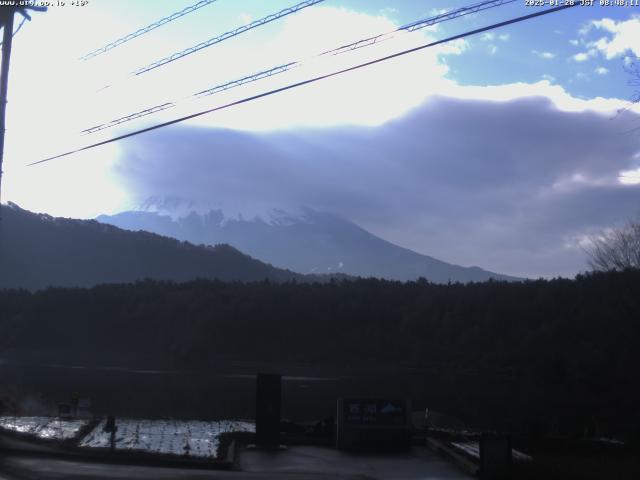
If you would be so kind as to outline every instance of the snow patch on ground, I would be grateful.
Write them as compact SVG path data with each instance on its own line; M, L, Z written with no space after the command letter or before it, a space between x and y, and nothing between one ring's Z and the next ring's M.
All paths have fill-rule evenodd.
M202 458L217 458L221 435L226 433L243 432L255 432L255 425L249 422L237 421L215 421L211 422L199 421L141 420L129 419L117 420L117 431L115 435L115 450L138 451L161 454L180 455ZM104 431L105 419L80 441L80 447L91 448L110 448L110 442L111 434Z
M74 439L82 428L88 424L88 420L78 419L63 419L47 417L39 417L35 416L31 417L4 416L0 418L0 428L19 433L31 435L41 439L62 440Z
M467 441L465 442L451 442L452 446L462 451L468 455L479 460L480 456L479 447L479 442L475 441ZM532 461L532 457L516 450L512 450L512 456L515 461L525 462Z

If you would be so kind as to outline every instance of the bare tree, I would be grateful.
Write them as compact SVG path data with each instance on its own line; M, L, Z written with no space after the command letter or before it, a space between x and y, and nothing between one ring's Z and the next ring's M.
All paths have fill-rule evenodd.
M591 246L586 249L589 259L588 263L592 269L602 271L619 270L623 270L627 268L640 268L640 216L621 227L613 229L598 236L591 237Z
M636 56L630 56L628 62L628 66L625 68L630 77L629 85L636 88L633 94L632 100L633 104L640 103L640 57Z
M633 110L638 105L640 105L640 57L633 55L627 55L625 58L625 66L623 67L625 71L629 76L628 85L635 88L626 107L619 109L616 116L620 116L623 114ZM635 126L626 132L628 133L636 133L640 131L640 127Z
M628 86L636 87L635 88L631 98L631 103L625 110L630 110L640 103L640 57L636 56L628 56L626 61L627 65L624 69L629 76ZM640 131L640 127L636 126L630 130L629 133L636 133Z
M585 248L589 258L588 264L592 269L601 271L620 270L628 268L640 268L640 214L621 228L616 228L599 235L590 238L591 247ZM640 57L631 55L628 59L626 70L630 77L629 85L636 88L632 97L629 109L640 102ZM635 127L630 132L640 131L640 127Z

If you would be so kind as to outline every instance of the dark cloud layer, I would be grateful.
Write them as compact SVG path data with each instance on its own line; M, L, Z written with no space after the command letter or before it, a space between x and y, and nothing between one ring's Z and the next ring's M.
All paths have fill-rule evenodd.
M582 236L621 222L640 210L640 185L621 185L617 180L620 171L640 167L640 137L623 134L636 119L630 115L615 118L594 112L573 113L560 111L547 98L533 97L508 102L474 101L435 97L404 117L378 127L349 127L256 133L185 127L170 129L143 136L127 143L119 170L132 194L141 200L151 196L173 196L190 199L233 212L256 213L272 207L293 210L306 206L337 213L389 240L446 261L467 265L477 265L503 273L529 276L572 275L585 268L585 256L578 243Z

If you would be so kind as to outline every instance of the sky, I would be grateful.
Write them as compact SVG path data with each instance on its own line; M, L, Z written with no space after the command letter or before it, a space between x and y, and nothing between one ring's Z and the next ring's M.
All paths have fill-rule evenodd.
M584 250L590 236L621 224L640 212L640 130L640 109L631 103L634 93L629 70L635 55L640 55L640 6L581 6L428 48L366 68L36 166L26 164L78 147L327 73L542 9L520 1L434 25L412 33L394 34L373 45L335 56L316 57L321 52L470 4L451 0L328 0L138 76L131 71L295 4L295 0L220 0L85 62L78 57L196 2L192 0L95 0L68 2L37 14L13 36L2 201L12 201L29 210L83 219L137 208L150 198L181 198L205 209L222 208L227 215L259 216L274 208L293 212L309 207L337 214L396 244L453 263L531 278L575 275L587 268ZM196 100L191 94L292 61L301 61L300 68ZM90 134L80 131L169 101L175 107Z

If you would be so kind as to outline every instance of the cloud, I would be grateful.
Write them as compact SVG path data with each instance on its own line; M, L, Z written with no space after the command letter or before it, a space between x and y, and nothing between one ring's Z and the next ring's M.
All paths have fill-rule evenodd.
M177 106L149 117L123 124L127 131L221 104L424 44L433 39L427 31L398 34L372 46L321 59L315 58L318 53L395 29L398 24L383 14L370 15L339 7L315 6L273 23L271 29L256 29L222 45L211 47L143 75L130 77L128 72L201 41L203 25L182 29L179 38L152 34L92 60L89 67L75 59L92 45L100 45L104 40L91 37L97 32L108 38L115 35L105 27L104 18L89 8L86 18L55 10L56 25L45 22L41 35L33 36L34 30L25 28L16 44L15 62L12 66L12 102L9 106L13 131L26 136L35 129L42 132L39 142L19 142L20 157L40 158L62 150L65 146L83 144L86 139L79 136L81 130L108 122L158 105L176 101ZM462 54L468 45L462 40L428 49L369 68L366 73L357 72L325 83L321 93L344 100L344 111L325 111L313 117L297 110L294 96L284 96L275 115L254 122L254 127L289 126L293 123L313 125L360 124L376 125L401 114L421 102L428 93L445 91L452 82L447 77L449 69L443 60L446 56ZM197 92L296 60L304 60L302 67L196 101L190 96ZM386 90L391 83L398 88L378 98L385 108L369 109L370 95ZM42 40L55 32L59 48L42 55ZM46 80L52 90L39 88L41 77L34 68L35 58L38 72L56 71L60 73ZM239 7L232 24L249 21L251 13ZM78 44L79 24L94 23L96 28L83 35L83 42ZM91 138L102 139L115 133L118 129L109 129ZM135 30L128 22L121 26L124 31ZM323 100L317 95L320 113ZM110 84L96 95L96 90Z
M640 185L640 168L636 168L636 169L624 171L620 172L619 179L620 183L627 185Z
M249 14L246 12L241 12L238 17L244 26L245 25L250 23L253 21L253 17Z
M495 33L491 32L485 32L487 33L483 33L480 37L480 40L485 41L492 41L496 40L503 41L503 42L509 40L510 36L508 33L496 35Z
M603 67L600 66L595 69L595 73L596 73L599 75L605 75L609 73L609 71L607 68Z
M274 35L257 45L249 41L244 49L231 44L219 49L206 49L191 63L184 59L178 68L164 67L161 79L151 75L127 92L129 101L124 108L115 90L112 96L104 96L99 110L102 118L95 124L174 99L180 100L186 95L296 60L302 60L301 66L283 73L216 94L199 101L183 101L176 107L154 116L154 120L167 120L183 114L226 103L379 58L424 44L433 39L429 31L401 32L373 45L334 56L316 57L321 52L382 33L393 31L398 26L384 15L374 16L339 7L314 7L283 19ZM444 60L445 56L462 54L468 47L467 41L461 40L426 49L329 80L313 87L317 104L312 110L302 111L297 106L298 97L307 95L309 88L279 96L277 109L264 118L233 115L215 116L221 120L216 126L259 129L284 128L294 125L325 126L340 124L378 125L405 112L419 103L430 93L445 92L453 82L447 76L449 69ZM326 97L341 99L344 109L324 108ZM225 65L224 69L212 68L202 72L202 65ZM131 128L144 124L132 122L126 125ZM375 95L377 99L374 109L370 98Z
M585 62L596 55L596 51L595 49L591 49L590 51L577 53L571 57L575 62Z
M120 6L120 16L113 14L111 2L88 9L54 9L36 29L25 26L14 45L15 55L12 60L11 101L8 106L12 134L7 137L4 198L29 208L54 214L89 216L112 210L123 203L121 192L109 180L109 162L97 161L82 169L85 178L97 183L93 195L71 180L75 176L63 165L76 164L64 159L57 168L24 169L23 164L113 136L210 108L427 43L432 37L424 31L396 35L373 46L322 59L313 58L320 52L395 29L398 25L385 15L369 15L338 7L312 7L285 18L264 29L256 29L221 45L211 47L138 77L130 78L127 72L209 38L212 30L223 31L213 10L211 21L200 21L191 15L180 21L179 35L161 34L165 29L159 29L88 63L78 62L77 57L115 37L114 25L123 35L136 30L139 20L130 16L126 8ZM433 93L444 93L455 84L448 76L447 56L460 54L468 48L467 42L461 39L435 48L431 48L307 87L281 94L277 98L255 102L250 106L192 121L192 125L261 130L296 126L379 125L408 111ZM199 100L189 98L193 93L294 60L306 60L299 68ZM177 102L174 108L88 136L80 136L79 131L167 102ZM248 20L246 8L239 5L235 14L228 19L234 25ZM56 49L42 50L43 38L56 38ZM106 149L91 151L85 158L101 158ZM67 185L67 198L57 195L60 185ZM38 142L31 141L34 131L38 131ZM87 31L82 30L87 23L95 26ZM96 89L112 85L96 94ZM41 88L45 77L48 88Z
M379 13L384 16L389 16L398 13L398 9L391 7L386 7L379 9Z
M618 57L630 52L637 56L640 56L640 15L635 15L624 21L616 21L609 18L605 18L591 22L590 27L612 34L608 37L603 37L591 44L608 59ZM589 28L584 34L591 30Z
M401 245L460 264L475 265L517 275L573 274L583 266L583 253L571 247L574 238L625 218L639 204L638 187L625 180L638 167L637 142L617 131L630 122L610 119L622 103L614 99L579 99L547 81L494 86L462 87L450 78L445 56L462 54L469 46L462 40L204 117L175 128L168 128L35 169L18 169L14 160L8 161L8 197L28 208L84 217L110 211L126 202L131 205L150 196L178 196L250 215L275 206L290 210L305 205L338 213ZM88 21L71 12L51 11L57 22L45 22L37 39L26 28L15 47L21 49L12 68L12 129L25 131L25 136L12 136L6 159L31 159L40 144L58 147L58 130L81 127L77 119L103 121L264 69L395 28L396 24L384 15L368 16L344 8L314 7L282 20L269 35L257 31L217 48L210 48L143 78L115 85L100 95L98 101L83 103L78 89L89 90L112 75L157 59L158 51L171 52L195 43L198 32L185 31L185 38L148 37L92 66L93 83L84 81L73 53L83 54L86 44L77 42L80 27ZM304 67L159 114L152 123L217 105L427 42L431 33L418 31L323 61L309 61ZM42 39L55 36L74 59L73 67L60 61L57 47L42 57ZM40 72L61 72L50 78L51 89L38 89L43 75L33 73L36 64ZM106 40L114 36L107 24L94 23ZM121 26L125 33L136 28L134 20ZM26 142L38 130L39 142ZM147 124L125 124L128 131ZM492 42L508 40L494 36Z
M632 216L640 203L640 186L620 181L621 174L638 168L638 141L622 133L637 116L611 120L615 101L571 99L562 89L542 81L538 84L461 89L455 97L433 96L406 115L377 127L309 128L256 133L189 127L174 128L128 141L118 171L124 185L140 200L150 196L171 195L222 208L230 214L240 211L249 217L274 207L291 210L306 206L337 213L395 243L456 263L481 266L506 273L532 276L571 275L586 267L584 255L575 240Z
M592 21L582 26L578 31L578 35L581 36L585 36L590 32L594 25Z
M435 8L433 8L429 10L429 16L437 16L442 15L450 11L450 9L444 8L439 8L441 9Z
M545 59L552 59L556 57L556 54L551 52L543 52L536 50L532 50L532 53L540 58Z
M518 83L490 86L459 86L450 90L450 95L460 99L473 100L486 100L496 102L508 102L531 97L539 97L546 98L555 109L566 112L582 113L588 111L598 112L603 115L612 116L621 108L625 107L626 103L622 100L597 97L587 100L574 97L560 86L551 84L544 80L536 83Z

